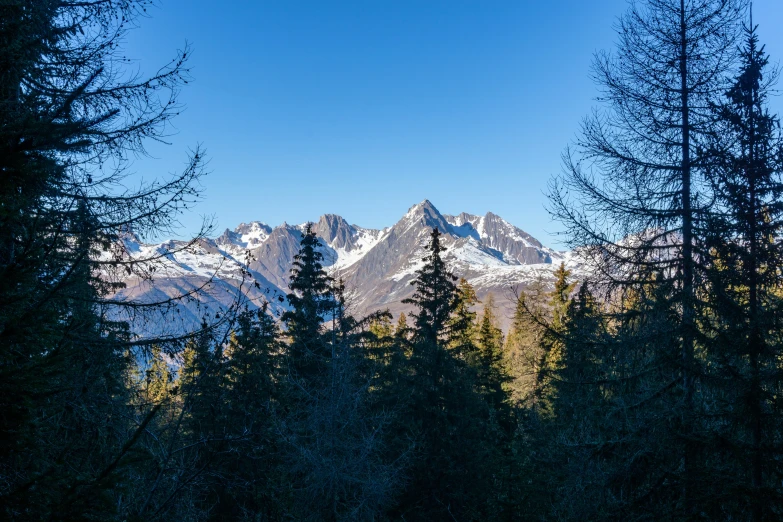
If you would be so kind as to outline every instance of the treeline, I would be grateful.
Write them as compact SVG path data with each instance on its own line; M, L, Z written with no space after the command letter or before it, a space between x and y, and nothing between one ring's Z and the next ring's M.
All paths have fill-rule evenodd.
M204 153L196 149L180 174L129 189L128 166L149 139L165 140L169 121L179 110L175 95L188 77L186 49L149 79L129 75L118 45L149 3L143 0L110 1L14 0L0 5L0 516L12 520L769 520L783 518L782 242L783 151L779 121L767 106L777 76L758 38L748 6L740 0L640 0L620 19L616 54L597 54L593 74L602 90L601 107L584 121L578 140L564 154L564 171L552 184L550 210L565 224L585 277L577 282L565 265L558 268L553 289L537 282L519 293L511 329L501 332L491 296L482 304L468 282L453 275L443 261L439 230L432 230L422 268L416 272L410 315L395 318L383 311L362 318L353 315L344 285L325 272L317 236L307 228L292 267L287 311L276 319L264 303L205 314L202 328L185 334L164 327L176 321L177 302L196 298L210 286L139 303L125 292L124 280L153 281L162 254L129 255L124 239L130 231L146 237L168 232L177 215L198 199Z
M511 516L511 468L508 458L514 428L513 413L502 386L508 379L502 360L503 337L490 307L486 307L480 321L471 309L477 299L464 279L458 286L440 258L439 232L434 230L427 263L418 275L410 326L404 314L394 323L386 312L359 319L347 313L341 282L331 280L322 267L318 239L307 229L292 270L290 308L282 317L283 332L265 309L241 314L227 344L203 334L187 343L181 368L175 372L159 349L131 379L135 382L133 405L151 419L138 443L139 461L129 463L128 474L136 476L138 500L129 495L123 508L141 518L232 520L370 520L382 518L424 520L457 517L479 519Z

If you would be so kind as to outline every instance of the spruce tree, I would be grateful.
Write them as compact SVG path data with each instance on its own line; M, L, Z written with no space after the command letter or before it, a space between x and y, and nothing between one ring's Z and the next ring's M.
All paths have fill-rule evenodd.
M323 267L323 257L317 237L311 224L307 224L300 243L300 249L294 258L289 287L291 291L287 297L290 309L280 317L287 327L287 333L291 341L287 350L288 354L287 359L289 377L303 386L323 378L331 355L331 350L324 336L324 322L328 314L335 310L335 303L332 293L332 280L326 273Z
M449 327L455 332L451 337L450 347L458 357L474 368L478 363L479 353L477 343L476 314L473 310L478 301L475 291L466 279L461 278L457 287L456 300Z
M404 300L403 303L415 305L417 311L414 315L414 326L418 338L427 343L432 347L437 346L445 340L449 333L448 324L458 298L456 282L458 278L447 270L445 263L441 256L445 249L440 243L441 232L437 228L433 228L430 241L427 247L427 254L424 258L425 265L416 272L416 279L411 283L417 289L412 297Z
M402 460L394 448L389 449L386 431L392 416L381 408L370 391L372 384L384 386L383 357L374 348L385 347L385 339L380 342L373 330L379 333L387 316L383 312L357 321L346 309L344 282L332 280L323 269L319 241L308 224L293 262L289 299L291 309L282 315L290 342L284 347L283 392L280 397L281 407L280 431L283 466L292 485L291 503L285 510L286 516L302 520L333 520L374 519L389 504Z
M506 362L512 378L509 387L513 404L518 407L529 408L534 404L539 364L543 356L541 338L544 332L543 325L539 323L538 319L544 316L545 305L548 300L547 293L544 282L540 279L535 281L517 296L516 306L504 348Z
M285 473L282 468L281 451L276 431L279 414L276 407L279 396L277 385L281 376L279 359L282 351L281 335L278 326L269 313L268 303L264 302L258 310L245 310L238 318L236 327L224 352L226 377L223 381L222 396L226 407L224 436L225 441L215 469L222 479L213 487L216 501L211 513L212 520L239 519L250 514L268 518L280 517L285 503Z
M553 290L549 294L549 313L551 318L548 326L544 331L542 338L540 359L538 363L536 388L537 406L544 415L553 415L551 400L556 392L553 386L553 381L557 373L563 366L563 337L566 333L567 327L567 315L569 304L571 300L570 295L577 283L568 280L572 273L565 268L565 264L562 262L554 274L556 278Z
M478 343L479 360L476 368L476 383L479 390L496 416L498 421L506 432L510 433L513 427L507 392L505 388L510 379L506 369L503 351L504 342L503 333L497 323L494 310L494 297L490 293L486 299L478 332Z
M157 408L137 417L127 385L132 364L156 341L135 342L127 325L117 322L133 311L153 310L154 304L113 296L122 286L118 273L136 272L148 260L128 259L119 232L133 227L141 234L163 231L174 223L176 214L195 200L202 156L197 150L183 173L118 194L132 157L144 154L146 138L159 139L169 130L167 123L179 111L175 95L186 77L186 50L150 79L125 75L127 62L117 48L147 2L88 2L9 2L0 6L0 289L0 495L0 517L18 520L122 519L130 509L121 490L128 489L139 461L132 459Z
M394 334L396 338L403 339L407 339L409 332L409 327L407 323L407 317L405 313L401 312L397 322Z
M745 31L738 72L722 103L716 108L719 124L714 147L716 159L713 170L717 202L706 227L713 256L708 271L709 285L706 309L702 317L707 345L709 388L712 398L709 414L714 420L702 428L712 457L704 469L705 495L726 500L712 505L711 516L718 518L732 512L745 513L754 520L767 520L783 515L782 491L778 481L771 478L781 470L781 410L775 397L783 385L779 362L783 349L779 334L782 314L780 268L783 261L783 249L779 240L783 223L783 144L778 117L769 112L767 100L778 73L769 67L769 61L751 20Z
M489 419L488 408L474 389L474 372L447 347L465 333L462 329L469 325L454 327L452 315L458 303L457 278L449 272L441 256L444 249L440 243L441 232L435 227L431 234L424 265L412 283L416 289L413 297L403 301L415 307L410 361L411 375L406 387L410 397L407 417L410 432L419 436L418 454L411 470L411 478L392 516L413 520L427 520L453 517L471 519L496 516L493 496L489 490L492 484L490 467L497 462L497 449L492 441L487 440L486 425Z

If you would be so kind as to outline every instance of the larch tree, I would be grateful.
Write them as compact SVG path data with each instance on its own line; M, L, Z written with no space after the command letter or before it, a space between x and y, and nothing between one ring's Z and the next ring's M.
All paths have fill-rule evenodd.
M564 155L564 173L552 183L551 210L566 226L570 241L588 257L606 300L619 302L630 287L660 284L663 278L672 282L667 298L678 311L676 355L662 352L654 365L668 376L674 368L679 374L677 382L670 385L663 377L659 391L677 397L677 406L670 410L670 432L658 440L681 456L670 471L670 479L659 485L668 491L668 510L690 516L698 510L700 451L694 437L699 416L696 392L702 371L697 354L697 316L701 306L699 289L704 283L704 263L710 253L705 248L705 218L713 199L707 174L712 158L709 151L716 120L713 108L727 86L728 74L735 59L739 23L745 8L744 0L642 0L633 2L619 22L617 52L597 54L594 65L594 77L600 88L603 107L584 120L580 137Z

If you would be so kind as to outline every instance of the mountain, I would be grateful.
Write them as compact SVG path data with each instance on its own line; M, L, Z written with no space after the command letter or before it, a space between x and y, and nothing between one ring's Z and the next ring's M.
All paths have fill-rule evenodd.
M513 292L539 279L550 285L553 281L552 271L562 262L578 272L580 265L573 253L553 251L522 230L489 211L484 217L464 213L454 216L441 214L429 200L414 205L395 225L380 230L363 228L349 223L338 215L326 214L313 224L321 243L327 269L332 275L344 279L348 291L349 305L356 314L387 308L396 315L410 308L401 301L413 293L412 280L423 263L424 251L432 229L436 227L443 233L444 259L456 275L465 278L475 287L480 300L490 293L495 295L505 327L510 320L514 305ZM291 263L298 249L305 226L284 224L274 227L254 220L227 231L215 239L206 239L186 249L183 242L170 241L155 245L143 244L131 236L126 239L126 250L132 255L142 256L157 253L164 266L156 271L152 283L130 277L125 293L147 301L174 295L179 291L191 291L209 282L203 296L180 305L176 315L188 326L193 326L205 312L216 313L236 296L243 295L253 306L268 300L277 314L284 309Z

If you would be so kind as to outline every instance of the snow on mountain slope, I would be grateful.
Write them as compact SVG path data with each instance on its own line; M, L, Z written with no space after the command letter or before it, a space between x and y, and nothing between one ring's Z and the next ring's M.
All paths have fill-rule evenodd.
M481 299L489 293L495 294L503 312L508 312L509 304L502 304L502 298L512 288L528 285L539 279L551 284L553 271L561 261L579 274L580 268L579 256L549 249L527 233L492 213L480 216L463 213L456 216L442 215L429 200L414 205L395 225L381 230L363 228L349 223L339 216L327 213L311 225L320 239L325 267L333 276L343 278L350 292L351 303L357 314L387 307L394 313L409 309L400 302L414 292L410 283L421 266L431 231L436 226L441 232L445 250L444 258L452 271L474 285ZM154 252L163 257L165 269L155 274L156 285L175 286L185 280L217 279L222 292L230 289L247 294L253 305L264 299L271 301L278 310L286 305L278 298L286 293L291 264L306 225L295 226L284 224L273 227L259 221L253 221L225 231L219 238L204 240L188 249L181 250L182 243L170 241L156 245L136 244L127 249L131 255L140 257ZM241 281L249 275L260 287L252 292Z
M355 241L351 248L340 247L336 248L332 248L333 256L325 256L330 270L336 272L347 269L361 260L383 237L383 231L367 229L362 229L357 227L357 229Z

